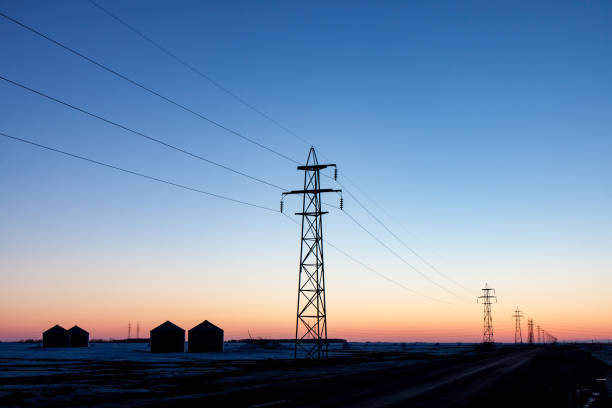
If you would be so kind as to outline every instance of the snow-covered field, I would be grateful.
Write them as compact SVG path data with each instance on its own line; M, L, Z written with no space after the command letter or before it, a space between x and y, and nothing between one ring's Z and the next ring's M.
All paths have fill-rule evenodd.
M258 346L251 343L226 343L224 353L174 353L152 354L146 343L95 343L87 348L59 349L44 349L37 344L11 343L0 343L0 406L112 406L129 401L137 405L167 401L187 395L212 395L244 389L253 389L282 382L289 385L314 380L330 379L355 374L376 376L378 371L421 365L424 371L432 365L445 367L489 355L499 356L520 351L512 345L500 345L494 350L476 351L473 344L391 343L348 343L348 347L341 343L330 343L330 361L293 360L293 343L270 343ZM608 348L590 346L594 354L610 356ZM420 373L421 367L413 372Z
M246 343L237 343L231 342L225 344L223 353L151 353L147 343L93 343L87 348L42 348L40 344L14 343L0 343L0 366L5 359L34 360L82 360L127 361L158 362L173 362L207 360L248 360L271 359L284 359L293 358L293 343L280 343L277 347L271 348L259 347ZM413 352L439 355L444 354L453 354L474 348L472 344L459 344L455 343L447 344L417 343L385 343L369 342L367 343L348 343L348 348L339 343L333 343L329 345L329 352L330 356L353 354L361 352Z
M610 343L606 344L603 344L586 344L582 346L582 350L583 349L590 353L597 358L605 362L612 367L612 346Z
M150 353L148 343L93 343L87 348L42 348L41 344L13 343L0 343L0 358L20 358L98 360L153 360L157 361L166 360L174 361L179 360L218 360L284 358L293 358L293 343L280 343L278 347L260 347L246 343L230 342L224 344L224 353ZM451 354L473 348L473 344L467 343L435 343L419 343L351 342L347 347L340 343L330 343L329 348L330 356L339 354L345 355L349 352L419 352L437 354Z
M198 362L198 371L208 362L218 368L221 362L278 359L292 359L294 351L292 343L281 343L272 348L258 347L251 344L230 342L225 344L225 350L221 353L151 353L147 343L93 343L87 348L43 348L38 344L16 343L0 343L0 378L57 374L66 373L82 370L84 365L90 365L96 363L140 363L157 366L162 369ZM467 344L386 343L348 343L348 347L336 342L329 345L329 357L339 356L356 355L371 352L399 352L438 355L450 355L470 351L474 345Z
M268 348L246 343L225 343L225 351L221 353L151 353L146 343L93 343L89 348L42 348L39 344L15 343L0 343L0 405L28 406L55 405L85 406L107 403L110 407L117 401L137 401L192 393L218 392L260 384L273 384L278 381L294 382L425 363L431 360L471 352L475 347L471 344L378 343L330 343L330 360L322 364L301 360L293 360L293 343L270 343Z

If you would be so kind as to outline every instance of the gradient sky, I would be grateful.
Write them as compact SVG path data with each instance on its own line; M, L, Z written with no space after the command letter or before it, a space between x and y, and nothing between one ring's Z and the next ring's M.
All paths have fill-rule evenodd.
M404 241L437 269L470 290L447 281L407 250L345 195L345 209L419 270L456 295L431 284L392 255L336 209L325 217L325 238L389 278L424 295L464 305L450 305L418 296L352 262L331 247L325 248L329 336L355 340L432 341L478 341L481 337L482 307L474 301L486 281L497 290L499 301L492 310L497 341L513 339L512 312L517 306L559 339L612 338L612 3L604 1L496 2L317 2L306 5L281 2L194 2L100 0L100 3L317 147L321 159L338 163L341 180ZM141 334L168 319L188 329L206 318L225 329L227 338L293 336L299 248L299 228L278 214L238 205L120 173L0 138L0 340L36 338L52 324L80 325L99 338L126 337L128 322L140 322ZM0 18L0 74L118 122L286 188L301 188L302 176L295 166L124 82L6 20ZM0 1L0 10L134 79L294 159L305 160L309 147L180 65L85 1ZM140 172L278 209L280 192L169 150L0 81L0 131ZM298 199L286 200L287 212L298 210Z

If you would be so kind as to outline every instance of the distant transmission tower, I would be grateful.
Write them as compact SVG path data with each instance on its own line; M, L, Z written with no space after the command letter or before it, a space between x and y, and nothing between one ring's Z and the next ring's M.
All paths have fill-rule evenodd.
M529 319L528 322L528 342L529 344L533 344L534 342L534 337L533 326L534 324L533 319Z
M513 317L515 320L515 344L521 344L523 343L522 338L521 323L521 319L523 316L521 311L517 308Z
M539 325L537 327L537 342L540 343L541 343L541 329Z
M139 322L137 322L136 331L136 338L140 338L139 333Z
M334 192L341 192L341 190L329 189L321 189L320 184L320 170L330 167L336 167L336 164L319 164L313 147L311 146L306 164L296 168L304 171L304 189L286 192L282 195L297 194L302 195L303 201L302 212L295 214L302 216L297 312L294 357L315 358L327 358L328 354L325 287L322 215L328 213L321 210L321 193ZM283 203L281 199L281 213L283 208ZM342 198L340 206L342 209Z
M484 319L483 342L485 344L493 344L494 342L493 326L492 323L491 306L492 302L490 301L494 298L497 303L497 298L495 294L495 290L488 287L488 284L485 284L485 288L482 288L483 294L477 298L477 303L482 299L482 303L484 306ZM493 294L492 296L491 291Z

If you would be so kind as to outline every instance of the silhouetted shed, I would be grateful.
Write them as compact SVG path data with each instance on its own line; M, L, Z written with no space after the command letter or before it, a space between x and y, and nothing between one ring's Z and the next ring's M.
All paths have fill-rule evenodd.
M68 330L58 325L56 325L51 328L43 332L43 347L70 347L70 336Z
M151 352L155 353L176 352L184 352L185 334L185 330L168 321L155 328L150 331L150 340Z
M188 352L222 352L224 344L224 331L218 327L206 320L188 331Z
M75 326L68 330L70 338L70 347L89 347L89 333L83 329L75 325Z

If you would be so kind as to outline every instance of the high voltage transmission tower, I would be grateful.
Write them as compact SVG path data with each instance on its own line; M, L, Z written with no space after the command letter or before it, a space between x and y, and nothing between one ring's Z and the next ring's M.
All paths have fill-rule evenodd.
M495 302L497 302L497 298L495 294L495 290L493 288L489 288L487 283L482 290L484 294L477 298L477 303L482 299L482 303L484 306L484 317L483 340L483 344L494 344L494 338L492 320L491 309L492 299L495 299ZM493 294L492 296L491 291Z
M322 215L328 213L321 210L321 193L336 192L342 191L334 189L322 189L320 185L320 170L330 167L336 167L336 164L319 164L316 156L315 149L311 146L306 165L296 167L304 172L304 190L295 190L282 193L284 195L297 194L302 195L302 212L295 213L302 216L297 312L294 357L315 358L327 358L328 354L325 286ZM281 199L281 213L283 209L283 203ZM339 206L342 210L342 198Z
M521 344L523 343L522 338L521 321L522 316L523 317L522 313L518 308L515 310L515 314L512 316L515 320L515 344Z
M537 343L541 343L541 330L540 325L537 325Z
M529 319L528 322L528 342L530 345L534 343L534 331L533 333L534 324L533 319Z

